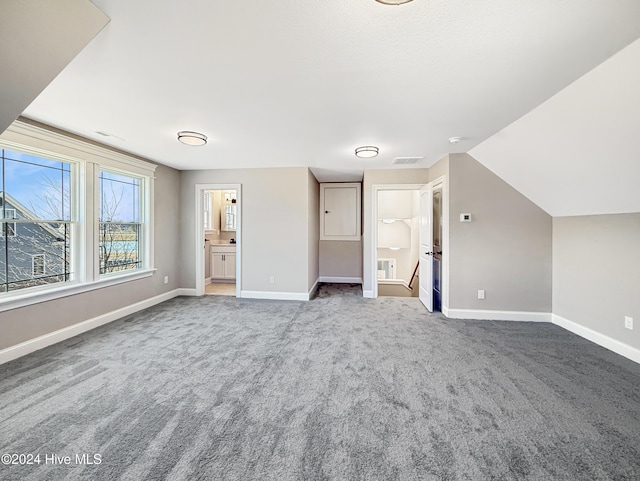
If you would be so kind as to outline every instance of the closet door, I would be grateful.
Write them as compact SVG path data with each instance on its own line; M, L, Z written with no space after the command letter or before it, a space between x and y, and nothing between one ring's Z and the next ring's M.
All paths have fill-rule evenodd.
M361 234L361 187L359 183L322 183L320 187L320 208L321 229L320 240L360 240Z

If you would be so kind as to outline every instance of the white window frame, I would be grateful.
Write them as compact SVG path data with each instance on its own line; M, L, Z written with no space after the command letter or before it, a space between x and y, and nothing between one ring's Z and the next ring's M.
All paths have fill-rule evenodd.
M46 255L43 253L39 254L35 254L31 255L32 259L32 277L41 276L45 276L46 274ZM38 258L42 259L42 272L38 274L35 272L36 262L35 264L36 258Z
M100 233L99 228L100 221L98 213L101 206L101 200L99 197L99 176L100 172L107 172L129 177L139 180L139 223L140 227L138 252L142 259L138 268L122 271L101 274L98 265L98 275L100 279L121 277L131 273L146 270L152 269L150 256L151 250L148 245L151 235L149 210L151 210L149 205L150 201L148 185L150 181L149 177L130 172L129 170L118 169L110 167L101 166L97 171L96 190L97 197L96 206L96 246L98 249L97 259L99 263L99 237Z
M10 219L15 219L16 209L12 208L7 209L3 207L4 217L2 220L3 225L0 229L0 237L4 237L5 233L4 224L7 224L7 231L13 232L9 234L8 237L16 237L16 222L5 222ZM9 211L13 211L13 216L8 218L6 214ZM11 230L9 228L9 224L12 224L13 226Z
M122 153L19 119L0 135L0 147L54 160L72 163L71 222L73 244L70 270L73 274L72 279L67 282L27 288L0 294L0 312L148 277L154 275L153 221L154 177L156 165ZM143 262L141 268L99 276L98 223L98 174L101 169L141 178L141 219L144 225L141 234L144 244L140 249Z

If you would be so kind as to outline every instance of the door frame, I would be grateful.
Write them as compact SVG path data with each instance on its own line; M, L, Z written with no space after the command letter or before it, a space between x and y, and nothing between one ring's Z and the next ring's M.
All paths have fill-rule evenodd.
M371 251L371 256L370 261L372 277L372 298L378 298L377 263L378 259L377 252L377 243L378 225L377 221L378 205L378 192L385 190L408 190L419 191L425 184L374 184L372 187L372 233L370 241Z
M242 285L241 272L241 258L242 250L241 246L242 216L242 184L225 184L208 183L204 184L195 184L195 254L196 296L202 296L205 292L204 265L204 254L203 241L205 234L203 212L204 191L211 190L236 190L236 208L237 212L236 225L236 297L240 298Z
M441 293L441 312L448 317L449 305L449 261L450 257L449 238L449 195L447 177L444 175L428 183L430 191L431 199L431 205L433 201L433 194L434 190L440 188L442 192L442 220L443 224L442 237L442 249L443 247L442 264ZM430 223L432 224L433 220L433 213L429 212Z

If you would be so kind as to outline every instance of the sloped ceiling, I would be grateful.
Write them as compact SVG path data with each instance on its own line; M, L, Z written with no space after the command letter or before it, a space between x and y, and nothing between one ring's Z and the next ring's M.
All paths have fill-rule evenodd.
M390 161L397 156L424 157L421 163L407 167L428 167L449 152L466 152L523 115L640 36L640 0L416 0L400 6L387 6L372 0L251 0L178 2L174 0L94 0L112 20L102 33L60 74L24 112L25 116L180 169L206 169L287 166L310 166L319 180L360 178L364 169L394 168ZM178 130L199 130L210 137L207 146L194 148L177 143ZM369 160L355 158L354 149L359 145L378 145L381 155ZM464 139L454 147L447 140L458 135Z
M553 216L640 212L640 39L609 59L528 113L470 151L471 155Z
M89 42L109 21L109 18L88 0L2 0L0 11L0 63L2 70L0 77L0 133L4 131Z

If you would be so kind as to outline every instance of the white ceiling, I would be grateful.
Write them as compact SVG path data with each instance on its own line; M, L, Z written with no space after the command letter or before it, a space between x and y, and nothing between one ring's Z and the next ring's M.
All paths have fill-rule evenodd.
M471 155L553 216L561 216L640 212L640 39L633 43L509 126L471 150Z
M523 115L640 36L640 0L417 0L401 6L386 6L371 0L233 0L150 1L94 0L112 21L70 64L24 112L26 116L180 169L240 168L270 166L311 166L319 180L351 180L370 168L390 168L395 156L424 156L419 166L428 167L448 152L466 152ZM210 137L205 147L187 147L176 142L176 131L197 129ZM355 158L354 147L371 144L380 147L380 155L370 161ZM446 139L461 135L464 141L452 147Z

